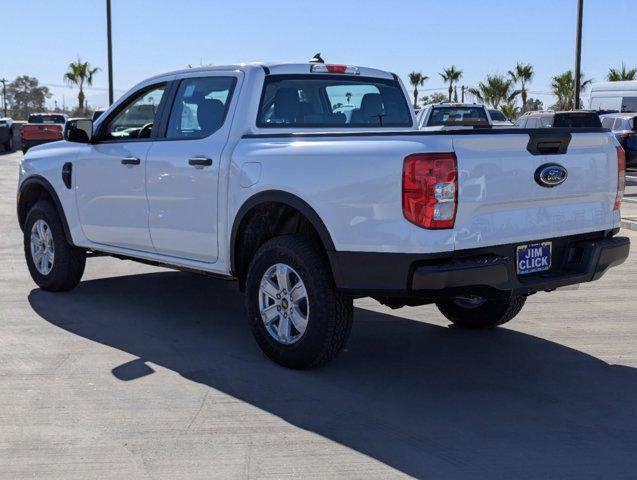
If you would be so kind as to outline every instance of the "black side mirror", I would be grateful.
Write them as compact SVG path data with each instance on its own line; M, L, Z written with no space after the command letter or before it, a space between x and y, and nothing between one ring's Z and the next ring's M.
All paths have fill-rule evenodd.
M78 143L90 143L93 137L93 121L89 119L71 119L65 124L64 138L68 141Z

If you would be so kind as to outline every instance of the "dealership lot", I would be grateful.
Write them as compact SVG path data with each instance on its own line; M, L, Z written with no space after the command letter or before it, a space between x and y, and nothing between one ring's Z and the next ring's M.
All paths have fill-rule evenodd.
M0 478L94 479L149 478L381 478L633 478L637 465L637 343L636 246L627 263L611 271L604 279L576 290L534 295L517 319L497 330L476 332L451 328L434 306L390 310L369 299L357 300L352 336L343 355L324 368L306 372L285 370L266 359L256 346L246 323L242 298L233 283L107 258L89 259L83 283L71 293L53 294L39 290L30 279L23 258L21 235L15 216L15 194L19 153L0 155ZM637 232L623 231L633 242L637 244Z

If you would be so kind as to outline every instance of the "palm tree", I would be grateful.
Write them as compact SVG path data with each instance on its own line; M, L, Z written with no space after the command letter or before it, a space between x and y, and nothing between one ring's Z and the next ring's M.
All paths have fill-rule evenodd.
M89 62L82 62L79 56L77 62L71 62L69 65L68 70L64 75L64 79L70 86L74 85L79 88L78 98L79 108L80 111L84 111L84 103L85 95L83 89L85 84L88 86L92 86L94 74L101 69L96 67L92 68Z
M490 106L497 109L502 103L507 104L512 103L516 97L520 94L520 90L514 90L514 80L508 79L501 75L488 75L485 82L480 82L477 88L470 88L468 92L475 96L477 100Z
M443 72L439 74L445 83L449 83L448 91L449 93L448 98L449 102L451 102L453 90L454 83L458 81L462 78L463 72L462 70L457 70L454 64L450 68L443 69Z
M510 70L508 73L511 77L515 85L519 82L521 86L520 91L521 96L522 100L522 112L526 111L527 95L526 84L531 82L533 78L534 74L533 67L531 64L522 64L518 63L513 71Z
M417 108L418 104L417 105L418 97L418 89L417 91L418 86L422 86L426 80L430 79L428 76L424 75L420 72L414 71L408 74L410 84L414 87L414 94L413 92L414 100L414 108Z
M346 92L345 96L347 101L348 106L350 103L351 105L351 99L353 95L351 92Z
M613 68L609 68L609 72L607 76L607 81L615 81L634 80L637 75L637 68L629 69L631 70L626 70L626 66L623 62L621 70L615 69Z
M575 79L571 70L569 70L560 75L553 77L551 86L553 93L557 98L557 102L552 106L556 110L572 110L580 107L574 105L575 87ZM584 74L581 74L580 83L580 91L584 91L585 89L592 81L592 79L584 80Z
M520 113L520 109L513 103L506 103L508 104L501 105L500 109L503 114L511 121L515 121L518 117Z

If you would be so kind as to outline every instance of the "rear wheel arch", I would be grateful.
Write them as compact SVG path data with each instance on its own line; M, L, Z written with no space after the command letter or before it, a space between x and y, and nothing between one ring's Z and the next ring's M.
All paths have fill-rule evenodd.
M334 244L327 228L315 210L306 202L297 196L285 191L274 190L257 193L244 202L234 219L230 239L230 250L231 270L234 275L238 277L242 291L245 286L245 280L248 266L252 256L263 243L279 235L303 233L315 240L326 254L326 261L331 269L326 253L334 250Z
M69 244L73 246L72 238L64 210L57 194L54 188L48 180L39 175L35 175L28 178L20 185L19 192L19 199L17 205L17 211L19 226L24 231L25 222L30 209L40 200L46 200L51 202L56 209L62 223L66 239Z

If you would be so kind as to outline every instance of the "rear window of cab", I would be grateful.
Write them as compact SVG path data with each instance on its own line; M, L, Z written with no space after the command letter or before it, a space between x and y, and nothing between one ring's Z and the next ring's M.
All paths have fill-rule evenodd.
M316 127L354 128L395 127L409 127L413 126L411 112L399 83L395 80L340 75L318 74L308 75L269 75L265 79L256 126L263 128Z
M52 123L61 124L65 123L65 118L63 115L47 114L43 115L37 114L33 114L28 117L28 123L40 124L45 123Z
M490 125L484 109L479 107L446 107L433 107L429 118L427 122L427 126L482 126L487 127Z

